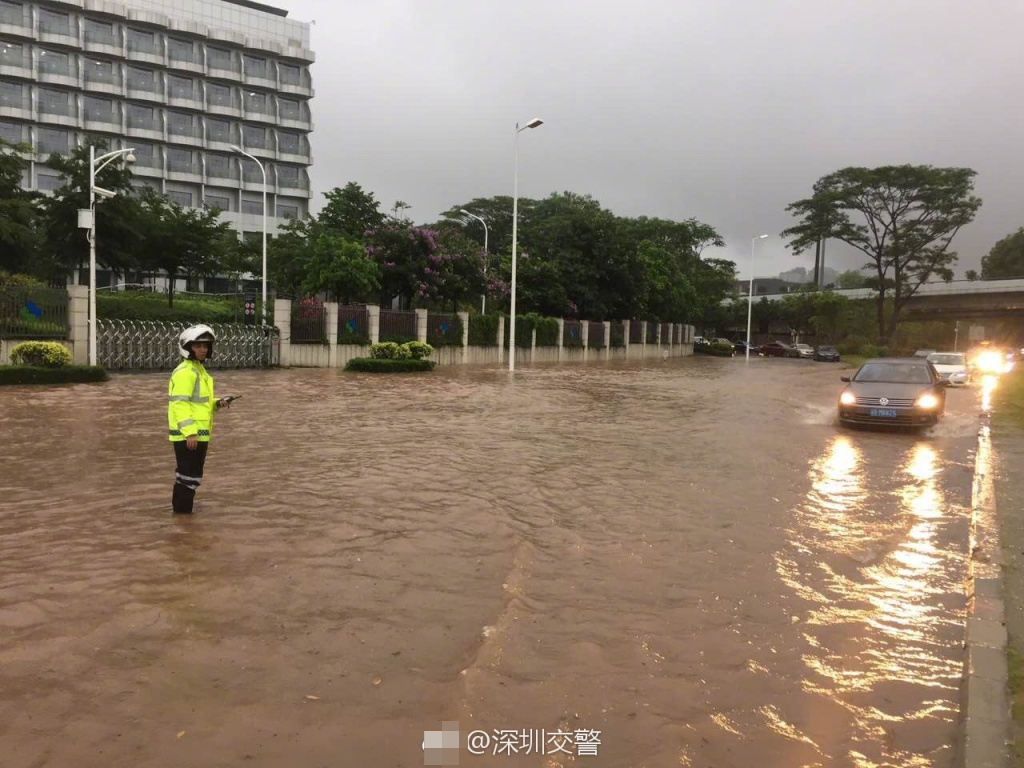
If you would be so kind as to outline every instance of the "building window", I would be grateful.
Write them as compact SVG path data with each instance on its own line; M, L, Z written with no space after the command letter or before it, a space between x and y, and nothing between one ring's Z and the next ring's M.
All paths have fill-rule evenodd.
M68 116L72 116L70 93L66 91L60 91L40 88L38 91L38 105L40 113Z
M191 207L192 205L193 196L191 192L175 191L167 191L165 196L170 201L184 207Z
M266 131L262 128L247 125L243 125L242 130L243 144L245 149L254 148L262 149L266 148Z
M155 33L147 31L128 28L127 33L128 53L139 53L155 55L160 54Z
M91 19L84 19L84 38L86 43L94 43L108 45L116 45L116 41L114 29L114 24L107 22L103 22Z
M226 196L212 195L207 194L204 200L204 207L208 209L218 209L222 211L230 211L230 198Z
M297 166L276 165L277 180L280 185L293 188L299 188L299 170Z
M27 21L27 17L25 13L24 8L21 4L7 1L9 0L0 0L0 23L24 26Z
M0 122L0 138L10 143L15 144L21 143L24 139L24 132L21 124L14 123Z
M278 217L289 219L294 219L298 218L299 212L298 206L282 204L278 203L276 207Z
M268 70L267 61L264 57L244 56L245 73L247 77L253 77L268 78Z
M67 53L44 50L39 50L39 71L52 74L63 75L71 75L70 61Z
M232 92L230 87L213 83L207 83L207 96L209 105L214 105L228 107L233 106Z
M208 141L231 142L231 126L230 121L206 118L206 137Z
M193 151L173 148L166 149L167 169L171 171L189 173L197 173L197 168L194 159Z
M211 47L207 49L207 63L209 68L223 70L236 71L232 51Z
M195 44L190 41L169 38L167 43L168 49L168 56L171 61L194 62L196 58L195 55Z
M196 136L196 128L194 116L190 114L171 111L167 111L167 119L168 133L183 136Z
M22 84L5 81L0 81L0 107L13 108L21 108L27 106L25 99L25 88Z
M153 168L158 167L157 158L154 145L132 141L131 144L136 160L136 165L140 167Z
M36 185L39 190L52 191L61 187L61 177L55 174L46 172L38 172L37 175Z
M296 120L300 119L300 104L297 100L283 99L283 98L279 100L280 117L283 119L289 119Z
M266 93L252 92L245 92L245 109L252 112L264 114L269 114L270 110L268 106L268 97Z
M105 60L86 58L83 65L83 73L84 77L87 82L96 82L110 84L118 83L119 78L119 71L115 73L115 66L113 62Z
M158 76L156 72L152 70L130 67L128 71L127 83L129 88L149 92L158 92Z
M301 71L299 67L285 64L278 64L280 79L282 84L301 85Z
M37 150L40 155L47 156L53 153L64 154L68 154L69 150L69 132L67 131L48 129L37 129Z
M263 215L263 207L262 202L243 200L241 206L241 212L246 214L259 215Z
M70 15L54 11L42 7L39 11L39 28L41 32L63 34L70 35L71 31Z
M128 127L151 130L160 130L153 108L132 104L128 104L126 108Z
M168 78L168 83L170 95L179 98L187 98L191 99L195 97L195 81L190 78L170 75Z
M115 117L113 100L86 96L84 100L85 116L87 120L98 120L108 122L118 122Z
M300 154L301 140L299 134L283 131L278 131L278 147L279 151L292 154Z
M219 178L230 178L230 160L228 156L224 155L206 154L206 169L207 175Z

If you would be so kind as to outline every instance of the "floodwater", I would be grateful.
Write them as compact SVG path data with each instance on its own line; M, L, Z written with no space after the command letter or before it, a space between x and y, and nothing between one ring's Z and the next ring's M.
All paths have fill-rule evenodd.
M421 766L424 732L459 722L462 766L856 766L951 766L954 760L962 657L970 487L980 394L976 389L949 392L946 421L926 435L850 432L833 424L839 368L805 361L692 359L520 369L453 367L425 375L378 377L323 370L215 371L217 393L245 395L217 421L195 516L171 516L172 451L166 440L166 374L124 375L106 384L0 390L0 764L6 767ZM465 747L470 730L477 733L476 756Z

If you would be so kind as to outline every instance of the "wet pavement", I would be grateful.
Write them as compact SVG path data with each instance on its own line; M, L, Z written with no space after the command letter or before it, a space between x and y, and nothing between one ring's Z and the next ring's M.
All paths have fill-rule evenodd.
M451 367L423 376L374 377L319 370L215 372L218 393L245 396L218 418L196 516L185 520L169 514L173 461L166 435L166 374L118 376L105 385L3 389L0 398L0 732L3 766L420 766L424 732L459 722L462 766L951 766L954 760L962 655L970 486L979 402L977 389L950 391L945 422L924 435L848 431L833 424L840 369L804 361L689 358L680 360L517 369ZM500 748L495 729L571 734L563 752L542 754L520 734ZM491 736L483 756L468 753L464 737L475 729Z

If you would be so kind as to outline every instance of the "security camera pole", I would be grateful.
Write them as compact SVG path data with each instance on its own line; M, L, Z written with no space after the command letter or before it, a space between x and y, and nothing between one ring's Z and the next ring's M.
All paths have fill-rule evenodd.
M88 346L89 366L97 366L97 324L96 301L96 243L95 220L96 176L105 166L121 155L126 155L125 160L130 164L135 162L132 148L118 150L104 154L97 158L95 154L95 145L90 144L90 166L89 205L88 216L84 221L80 214L79 226L88 229L88 237L90 245L89 318L89 341ZM96 165L102 161L102 165Z

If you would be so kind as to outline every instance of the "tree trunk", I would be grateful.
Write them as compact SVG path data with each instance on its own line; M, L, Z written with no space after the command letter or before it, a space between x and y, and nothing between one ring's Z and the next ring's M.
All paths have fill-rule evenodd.
M814 267L814 284L816 288L820 285L820 266L822 239L819 237L816 243L816 249Z
M173 301L174 291L176 280L176 272L169 272L168 275L169 279L168 288L168 306L173 308Z

